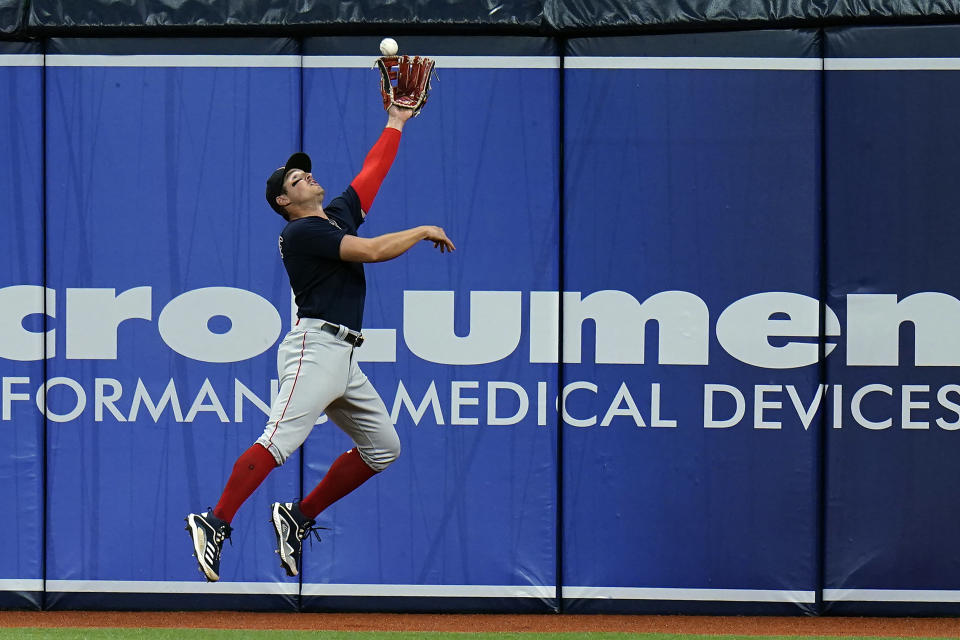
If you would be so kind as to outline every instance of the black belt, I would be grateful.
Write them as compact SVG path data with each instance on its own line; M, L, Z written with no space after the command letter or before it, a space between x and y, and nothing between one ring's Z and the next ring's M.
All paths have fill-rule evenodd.
M342 339L355 347L360 347L364 341L364 338L361 333L348 330L346 334ZM321 330L334 335L339 335L341 327L337 325L326 322L321 326Z

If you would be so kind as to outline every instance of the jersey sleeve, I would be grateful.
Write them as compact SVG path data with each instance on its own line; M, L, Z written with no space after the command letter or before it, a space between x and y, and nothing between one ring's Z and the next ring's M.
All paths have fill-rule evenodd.
M348 186L343 195L342 196L345 200L348 206L352 218L357 228L363 223L364 219L361 206L361 201L356 191L353 186Z
M360 198L353 186L348 186L344 192L323 209L329 214L332 213L339 219L351 222L355 231L364 221L364 217L361 208Z
M285 231L283 241L283 249L284 255L303 255L319 257L332 260L340 260L340 243L346 232L337 228L321 217L314 220L306 221Z

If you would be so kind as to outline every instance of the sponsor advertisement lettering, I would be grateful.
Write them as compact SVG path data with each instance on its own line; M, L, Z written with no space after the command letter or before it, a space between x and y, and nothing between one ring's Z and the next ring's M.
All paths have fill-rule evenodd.
M960 300L941 292L921 292L901 298L895 294L848 294L843 331L837 314L813 297L791 292L761 292L732 301L716 315L695 292L663 291L641 300L624 291L469 291L469 332L459 336L454 328L455 291L404 291L401 328L366 329L367 342L357 355L364 362L398 362L398 348L431 365L476 366L516 357L530 363L594 364L703 367L711 364L710 342L713 337L727 356L753 367L776 370L814 366L844 341L845 366L898 368L910 345L901 345L901 324L913 324L913 367L960 366L960 340L951 329L960 319ZM546 427L558 418L572 427L631 427L783 430L786 416L805 431L823 415L833 429L960 429L960 384L885 384L883 380L849 389L839 384L734 386L719 380L705 384L695 400L702 405L702 423L682 424L663 401L665 383L624 380L601 387L589 380L526 382L475 379L444 382L429 378L429 364L425 376L388 382L394 389L381 389L395 422L408 416L415 425L503 427L523 423ZM23 285L0 288L0 357L21 362L61 357L70 360L117 360L123 358L123 322L154 322L159 339L173 352L191 360L216 364L239 362L259 356L271 348L284 332L280 310L257 293L234 287L210 287L186 291L165 302L155 300L150 285L128 289L82 288L55 289ZM202 418L238 423L267 412L277 392L277 380L242 380L190 383L171 377L162 384L100 375L89 380L57 376L45 381L23 376L2 376L2 420L10 420L16 403L31 402L53 422L71 422L87 412L97 421L129 422L148 415L154 421L192 422ZM645 344L645 325L656 323L657 344ZM593 354L584 355L584 337L592 338ZM819 344L822 312L824 341ZM528 350L520 353L523 334Z

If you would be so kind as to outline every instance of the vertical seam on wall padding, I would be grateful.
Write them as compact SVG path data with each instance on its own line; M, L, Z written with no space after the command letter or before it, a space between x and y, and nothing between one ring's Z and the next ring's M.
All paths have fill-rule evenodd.
M49 317L46 292L48 279L47 264L48 233L47 228L47 171L46 162L47 126L46 115L47 101L46 82L47 76L46 57L47 39L41 41L43 63L41 70L41 173L43 183L41 191L41 256L42 262L41 273L43 304L42 328L43 332L43 357L42 374L44 389L48 380L48 363L47 342ZM41 539L42 550L40 559L41 565L40 570L42 585L39 604L42 610L47 609L46 593L48 541L47 534L48 510L48 480L47 439L48 421L45 403L44 411L41 417L43 425L41 439L42 459L41 478L41 499L42 503L40 511Z
M820 308L819 364L818 369L819 384L824 385L823 410L820 422L817 457L818 467L817 568L815 598L816 614L822 614L824 609L823 594L825 571L826 537L826 524L827 440L828 426L827 393L828 371L826 356L826 329L828 294L828 278L827 267L828 263L827 208L827 148L826 73L824 68L825 42L826 35L824 29L818 29L821 64L819 79L819 117L820 121L819 154L819 227L820 279L819 286Z
M565 130L565 73L564 69L566 44L566 39L559 39L557 43L560 63L558 73L558 209L559 213L558 232L558 287L559 293L558 308L558 361L557 365L558 393L562 398L564 380L563 323L564 314L563 295L565 288L564 258L565 234L565 174L564 152ZM557 613L564 614L563 585L563 439L563 425L562 412L558 411L557 418L556 532L556 564L555 569Z
M297 76L297 92L299 95L300 101L298 106L297 115L300 119L300 125L297 132L298 144L298 151L303 151L303 48L304 40L301 38L297 40L297 48L300 54L300 72ZM297 600L294 604L298 613L303 611L303 562L301 562L299 575L297 577L297 583L299 587L297 590ZM303 500L303 474L305 465L303 460L304 458L304 447L300 446L300 476L299 480L300 488L300 499ZM306 345L307 334L303 333L304 345ZM301 363L303 360L303 352L301 349L300 356ZM293 295L292 289L289 295Z
M304 150L304 69L303 65L304 51L304 39L298 39L298 45L300 68L298 79L299 107L298 115L299 119L298 144L300 152ZM301 446L299 452L299 493L301 500L304 495L305 455L305 448ZM297 612L303 612L303 567L301 561L301 571L299 571L298 580L299 587L295 604Z

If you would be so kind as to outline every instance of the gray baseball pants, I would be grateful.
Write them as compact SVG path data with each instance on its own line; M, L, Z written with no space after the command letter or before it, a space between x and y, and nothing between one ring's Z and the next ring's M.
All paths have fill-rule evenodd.
M324 320L302 317L280 344L277 355L279 393L272 406L269 422L257 442L269 450L280 466L305 440L323 412L354 441L362 459L375 471L382 471L400 455L400 441L382 399L357 364L354 346L332 334L320 330Z

